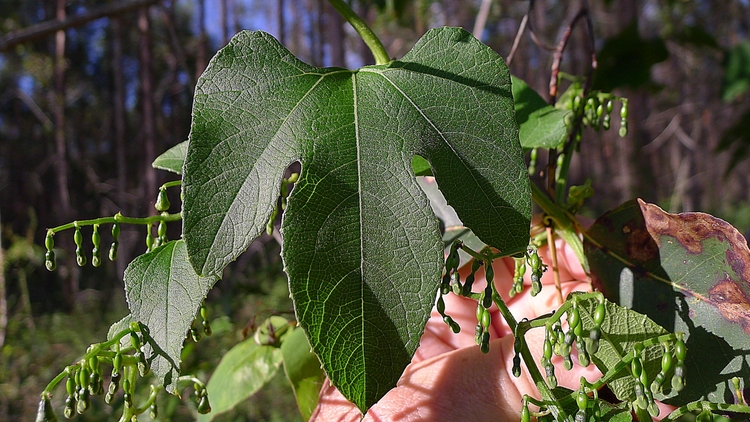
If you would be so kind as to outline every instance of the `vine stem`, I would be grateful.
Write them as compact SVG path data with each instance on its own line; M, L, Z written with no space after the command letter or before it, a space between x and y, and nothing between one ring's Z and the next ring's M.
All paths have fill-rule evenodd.
M359 15L358 15L342 0L329 0L329 2L349 23L357 32L371 51L378 65L388 64L391 60L385 48L380 40Z
M549 388L544 377L539 370L535 360L528 347L523 347L520 353L523 360L533 380L545 403L556 403L557 399ZM492 283L493 296L492 294L493 301L513 333L517 332L518 323L513 315L500 295L496 290L494 283ZM548 407L556 420L566 420L568 416L563 407L553 405Z
M61 231L77 227L88 226L98 224L105 224L120 223L145 225L152 224L156 222L172 222L181 220L181 213L158 215L143 218L131 217L126 217L119 213L114 216L112 217L105 217L88 220L80 220L76 221L52 228L48 229L48 234L54 234Z

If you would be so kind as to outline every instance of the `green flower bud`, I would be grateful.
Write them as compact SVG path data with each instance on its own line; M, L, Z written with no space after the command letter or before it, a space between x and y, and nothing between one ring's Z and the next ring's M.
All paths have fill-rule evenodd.
M117 253L119 245L117 241L114 241L111 245L108 255L110 261L115 261L117 257Z
M55 252L52 250L48 250L45 254L45 266L48 271L54 271L56 268L56 261Z
M200 414L206 414L210 412L211 411L211 407L207 395L205 395L201 397L201 398L198 405L198 409L197 409Z
M569 327L570 330L574 330L580 323L580 315L578 309L574 306L573 308L568 310L567 315L567 319Z
M492 303L492 286L491 282L488 281L488 283L483 293L482 304L483 308L487 308L491 307Z
M75 382L71 376L68 376L67 380L66 381L66 391L70 397L75 395L76 386Z
M686 346L683 340L681 339L680 339L676 342L675 347L675 356L678 362L684 362L685 358L686 358L687 350Z
M606 310L605 306L603 302L600 302L595 309L593 317L594 323L596 327L600 327L604 320L606 312Z
M482 341L480 345L480 349L482 353L486 354L489 352L490 344L489 346L490 340L490 334L488 331L484 331L482 335Z
M77 248L76 246L76 253L77 265L83 267L81 266L85 266L87 262L87 257L86 259L85 253L82 247L78 246Z
M79 414L83 414L89 409L90 405L90 398L88 389L82 389L79 392L79 398L76 404L76 412Z
M160 238L166 238L167 226L165 221L160 221L160 222L157 229L157 233Z
M152 249L156 246L154 246L154 238L152 234L152 229L151 224L147 224L147 231L145 241L146 246L148 251L154 250Z
M491 323L491 313L487 310L485 309L482 315L482 317L481 322L484 328L487 329L490 327Z
M530 422L530 412L529 410L526 402L524 402L521 413L521 422Z
M98 229L99 231L99 226L98 224L94 224L93 228L92 237L92 243L95 248L99 248L101 239Z
M75 400L71 397L69 396L66 400L66 402L64 410L64 417L67 419L71 419L75 414Z
M48 251L52 251L54 247L54 240L52 232L48 232L45 239L45 246L47 250Z
M637 356L632 359L631 364L631 372L634 378L636 379L640 379L642 371L642 365L639 357Z
M513 358L513 363L512 370L513 376L517 378L520 377L521 373L521 361L520 354L516 353Z
M51 403L49 395L45 393L40 400L37 414L36 418L36 422L52 422L57 420Z
M487 264L485 270L485 274L488 285L488 286L493 282L494 278L494 269L491 263L491 262Z
M160 212L167 212L171 205L166 192L166 188L161 188L158 193L156 201L154 205L155 209Z
M543 354L545 358L550 359L552 358L552 345L549 339L545 339L543 345Z
M565 370L569 371L572 369L573 365L572 360L570 356L570 353L567 354L567 355L563 357L563 365Z
M83 240L81 232L79 227L76 224L75 228L74 237L74 241L75 245L79 247L82 246L82 240Z
M585 410L588 406L589 398L588 396L583 389L579 389L576 395L576 402L579 409L580 410Z
M555 369L554 365L550 362L549 362L545 365L546 381L548 386L552 389L556 388L558 384L557 379L555 375Z
M625 137L627 136L628 131L628 127L627 120L621 120L620 125L619 132L619 136L624 138Z

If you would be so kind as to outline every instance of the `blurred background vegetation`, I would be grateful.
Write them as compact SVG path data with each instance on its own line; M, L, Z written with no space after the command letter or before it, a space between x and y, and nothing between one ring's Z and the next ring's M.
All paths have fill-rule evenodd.
M32 420L40 394L47 382L82 353L90 343L102 341L110 324L127 314L121 278L128 261L144 251L143 234L124 226L118 261L96 268L75 266L71 236L58 236L57 247L69 254L58 258L58 270L52 274L43 269L43 229L79 219L116 214L143 216L152 214L158 186L175 176L150 168L159 153L187 138L194 84L212 55L237 31L262 29L276 35L295 55L314 65L356 67L374 62L368 50L325 0L0 0L0 315L0 420ZM750 222L750 1L648 0L535 1L498 0L352 0L352 7L369 21L393 56L401 57L428 28L445 25L466 27L505 58L525 15L536 39L526 33L521 39L510 70L544 95L548 90L553 48L582 4L588 4L595 31L599 67L594 75L594 88L613 91L630 99L630 132L624 140L612 132L588 132L570 172L573 185L592 177L596 194L583 212L592 218L632 197L641 197L672 212L705 210L729 221L747 235ZM183 368L207 379L223 353L241 340L254 323L273 313L292 310L275 239L264 235L227 271L207 299L215 335L185 348ZM281 371L273 383L236 411L219 420L298 420L296 405ZM562 72L583 75L590 61L585 31L575 28L562 58ZM177 397L162 397L161 420L185 420L195 413L193 404L180 405ZM118 412L93 399L94 410L78 420L103 420ZM171 238L179 237L180 226L169 227Z

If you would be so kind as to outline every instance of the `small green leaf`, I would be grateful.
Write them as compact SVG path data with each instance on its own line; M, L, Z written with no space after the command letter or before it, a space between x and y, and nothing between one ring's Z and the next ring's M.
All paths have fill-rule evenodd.
M152 166L154 168L169 171L181 175L183 166L187 152L188 145L188 141L183 141L164 152L153 161Z
M750 41L738 42L731 51L727 52L724 65L725 69L722 85L722 100L725 102L730 102L744 94L750 87Z
M196 274L188 261L185 243L181 240L170 242L134 259L127 267L124 274L125 293L131 313L132 320L140 322L148 327L149 333L145 336L146 344L145 354L148 359L153 372L162 382L171 393L174 389L180 368L180 354L186 334L196 314L200 304L217 279L215 276L201 277Z
M213 373L206 386L212 409L210 413L198 417L199 422L208 422L218 415L231 409L254 394L274 377L282 361L282 352L276 347L265 345L258 345L253 338L249 338L236 345L225 354Z
M107 338L109 340L115 337L116 335L124 330L129 329L129 325L133 320L132 315L128 314L119 321L111 325L108 331ZM127 335L123 340L128 342L122 344L129 344L129 337Z
M421 156L415 155L412 159L411 165L415 176L433 176L432 169L428 161Z
M280 182L287 167L296 160L302 164L301 176L290 196L282 223L283 255L298 318L333 384L364 412L394 386L416 350L434 301L442 264L442 244L436 220L411 171L415 154L428 160L448 202L479 238L508 255L526 250L530 220L530 186L518 138L508 70L501 57L460 28L443 28L429 31L402 60L352 71L338 68L315 68L298 60L267 33L242 32L214 57L197 85L184 178L184 236L192 265L202 274L217 274L249 246L265 227L277 200Z
M281 345L281 351L286 375L292 386L300 412L304 420L309 420L318 402L319 394L326 376L321 367L321 363L312 350L303 330L295 329L286 336Z
M671 332L685 332L688 349L686 364L686 387L677 395L668 396L667 403L680 405L699 399L722 401L731 377L738 376L750 385L750 254L747 242L737 230L729 224L708 214L698 213L669 214L652 204L633 199L600 217L589 230L585 247L593 278L608 298L647 316Z
M516 119L519 126L519 138L523 148L533 148L537 147L548 148L557 148L564 143L567 132L567 128L564 122L565 117L570 111L558 109L550 105L535 91L519 78L511 76L512 84L512 90L515 103Z
M606 40L601 50L597 55L598 66L594 74L592 89L610 92L618 87L628 87L634 89L646 85L655 85L651 80L651 67L669 58L669 52L663 39L659 37L644 39L640 37L637 22L634 20L618 34Z

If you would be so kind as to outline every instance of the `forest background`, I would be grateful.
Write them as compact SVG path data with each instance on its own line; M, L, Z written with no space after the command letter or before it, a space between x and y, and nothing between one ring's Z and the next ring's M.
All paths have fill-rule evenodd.
M43 270L43 229L79 219L111 215L150 216L159 186L171 176L150 167L155 156L187 138L195 82L215 52L241 29L264 30L278 38L293 54L313 65L355 68L374 62L367 47L325 0L46 0L40 1L0 0L0 420L32 420L40 393L50 378L81 354L88 344L104 339L108 326L126 314L121 275L130 259L144 251L144 234L124 226L118 261L96 268L75 266L72 253L59 259L57 272ZM750 223L750 1L594 0L588 2L595 31L598 66L593 87L630 98L629 134L623 140L614 132L588 132L571 167L571 184L580 184L591 177L596 194L580 213L594 217L636 196L673 212L705 211L727 220L748 236ZM580 1L533 1L503 0L360 0L349 2L368 21L393 56L401 57L427 29L444 25L465 27L506 58L525 14L535 37L523 36L509 68L542 94L548 91L552 51L580 6ZM276 240L264 235L236 262L229 266L208 299L215 336L186 347L183 358L186 369L207 378L223 353L272 312L291 312ZM297 407L282 374L254 399L221 420L295 420ZM585 31L575 29L563 56L561 71L582 76L590 62ZM161 407L162 420L182 420L195 411L193 405L177 406L179 399L166 397ZM102 403L94 403L95 409L77 420L102 420L114 411ZM59 240L61 250L74 251L72 239Z

